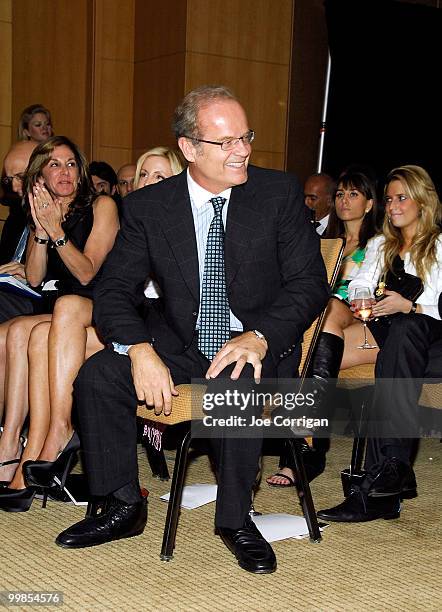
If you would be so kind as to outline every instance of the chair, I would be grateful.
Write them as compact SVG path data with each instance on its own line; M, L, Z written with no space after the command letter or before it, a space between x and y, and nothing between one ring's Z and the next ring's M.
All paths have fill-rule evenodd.
M172 559L185 476L189 447L192 437L192 431L190 427L177 450L176 455L167 514L160 557L164 562ZM204 391L204 385L198 385L198 389L192 389L192 384L178 385L179 396L173 398L172 412L170 416L156 415L145 406L139 406L137 410L137 416L158 423L173 425L196 420L195 407L195 392L200 393L202 398ZM300 440L291 438L289 442L294 461L298 474L298 490L301 504L308 527L311 540L317 542L321 540L321 536L309 484L306 476L301 449ZM321 252L327 271L329 284L333 284L339 271L344 249L344 240L340 238L321 240ZM320 331L324 315L323 311L306 332L303 339L299 382L301 386L306 375L316 341Z

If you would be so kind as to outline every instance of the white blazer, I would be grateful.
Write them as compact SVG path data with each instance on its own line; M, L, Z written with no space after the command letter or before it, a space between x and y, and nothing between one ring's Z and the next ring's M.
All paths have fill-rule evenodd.
M377 286L384 267L384 260L382 246L385 240L384 235L378 235L368 241L365 258L355 277L349 284L349 299L351 300L357 287L370 287L373 293ZM424 291L416 301L421 307L423 313L439 320L441 319L438 308L438 304L439 296L442 291L442 238L439 237L436 244L437 250L437 262L431 268L424 282ZM413 275L417 275L416 269L410 260L410 253L405 254L404 266L405 272Z

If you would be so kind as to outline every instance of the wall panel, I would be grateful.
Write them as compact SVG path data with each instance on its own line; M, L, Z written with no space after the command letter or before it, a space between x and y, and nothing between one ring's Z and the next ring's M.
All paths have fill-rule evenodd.
M132 148L112 147L100 146L96 151L95 160L103 160L110 164L116 171L124 164L132 162L133 158L133 153Z
M202 0L189 0L187 18L188 25L185 92L205 83L219 83L231 87L244 106L251 126L257 133L255 148L263 153L254 155L253 161L259 165L270 164L278 169L284 166L286 142L287 104L289 85L293 1L247 0L240 2L233 0L213 0L209 3Z
M92 159L108 161L116 170L129 159L127 151L132 149L134 39L135 0L94 0L94 42L92 51L93 75L93 94L91 106L92 118Z
M235 0L189 0L187 18L187 49L191 51L256 61L264 61L288 65L290 58L292 0Z
M159 6L157 0L76 0L13 0L12 123L16 123L22 108L39 101L51 108L56 132L72 136L91 158L104 159L116 168L149 147L161 144L176 145L170 127L174 108L188 90L199 85L216 81L232 87L245 106L251 126L257 131L254 163L270 164L279 168L284 166L291 45L293 0L163 0ZM2 17L8 15L8 0L0 1L0 29ZM11 105L0 100L0 126L3 109Z
M275 169L280 170L285 170L285 156L284 152L278 153L273 152L261 151L255 147L253 150L250 160L252 164L262 167Z
M38 0L13 0L13 72L12 76L13 108L13 122L15 126L19 116L24 107L39 102L48 107L52 111L55 133L69 136L88 152L89 145L90 119L88 109L91 91L91 63L88 54L90 31L90 3L86 0L77 0L74 4L69 0Z
M95 119L99 124L99 141L94 145L130 148L132 145L132 110L133 64L129 62L102 59L100 91L101 103Z
M231 87L243 105L246 110L251 127L257 132L256 142L255 146L267 151L283 153L285 148L286 112L286 103L288 91L288 67L270 63L235 59L204 54L188 53L186 64L186 92L204 83L220 83Z
M135 49L134 54L136 62L142 62L149 59L184 53L186 47L186 30L187 26L186 19L187 0L162 0L159 6L158 0L136 0L135 9Z
M1 76L0 99L0 158L1 164L12 140L12 117L11 113L12 101L12 9L11 0L0 0L0 66Z

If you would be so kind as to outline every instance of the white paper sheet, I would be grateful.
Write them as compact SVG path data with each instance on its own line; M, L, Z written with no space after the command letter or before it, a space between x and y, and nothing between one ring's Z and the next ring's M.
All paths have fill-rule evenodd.
M194 509L201 506L216 500L217 490L217 485L211 484L196 484L192 485L186 486L183 489L183 493L181 507L188 509ZM168 493L159 498L165 501L169 501L170 493Z
M287 514L267 514L256 516L251 516L254 522L265 539L270 542L291 538L301 539L309 536L308 528L304 517Z

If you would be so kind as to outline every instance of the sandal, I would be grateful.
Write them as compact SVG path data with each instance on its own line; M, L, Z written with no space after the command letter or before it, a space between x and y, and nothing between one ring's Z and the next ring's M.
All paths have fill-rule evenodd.
M0 462L0 468L6 466L15 464L19 464L22 458L20 458L27 443L27 439L24 436L20 435L19 443L21 447L20 450L20 457L15 459L7 460ZM11 481L0 480L0 487L8 486ZM0 427L0 434L3 433L3 427Z
M7 460L7 461L0 462L0 468L4 466L15 464L19 464L20 462L20 458L16 458L18 459ZM7 486L10 482L11 481L0 481L0 487Z
M271 476L267 479L266 480L267 485L271 487L278 488L285 488L294 487L295 485L295 480L289 476L281 472L277 472ZM286 479L287 483L286 484L280 483L275 483L269 482L269 479L275 477L275 476Z

